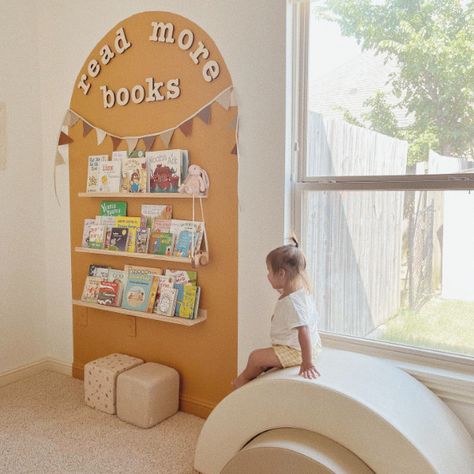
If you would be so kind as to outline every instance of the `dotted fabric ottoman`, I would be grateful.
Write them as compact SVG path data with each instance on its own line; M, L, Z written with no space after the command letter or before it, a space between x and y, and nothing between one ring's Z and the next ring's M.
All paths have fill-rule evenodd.
M143 364L143 360L123 354L114 353L102 358L97 359L85 364L84 374L85 403L91 407L110 414L116 414L116 379L119 374L138 365Z
M174 369L157 363L149 362L122 373L117 378L117 416L122 420L142 428L149 428L177 412L179 404L179 373Z

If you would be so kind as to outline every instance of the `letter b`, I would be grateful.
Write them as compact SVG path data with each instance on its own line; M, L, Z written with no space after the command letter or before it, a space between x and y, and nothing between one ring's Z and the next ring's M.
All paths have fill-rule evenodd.
M113 91L109 89L107 89L107 86L101 86L100 89L102 90L103 94L103 104L104 108L111 108L114 106L115 102L115 95Z

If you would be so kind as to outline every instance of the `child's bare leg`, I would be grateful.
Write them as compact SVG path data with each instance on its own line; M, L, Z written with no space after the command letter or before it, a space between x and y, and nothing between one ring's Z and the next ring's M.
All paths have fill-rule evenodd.
M264 349L259 349L252 352L249 357L247 365L243 372L233 381L234 388L238 388L255 378L263 372L268 369L277 367L282 369L282 366L273 349L271 348L266 348Z

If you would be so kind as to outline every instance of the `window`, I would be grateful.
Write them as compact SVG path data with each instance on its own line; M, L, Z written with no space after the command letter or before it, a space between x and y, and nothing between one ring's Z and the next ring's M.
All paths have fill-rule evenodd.
M294 170L293 217L308 259L308 269L314 284L322 332L436 351L449 356L474 357L474 191L474 50L471 43L474 26L474 6L471 1L420 2L395 2L380 0L327 0L295 3L293 7L293 85L293 102Z

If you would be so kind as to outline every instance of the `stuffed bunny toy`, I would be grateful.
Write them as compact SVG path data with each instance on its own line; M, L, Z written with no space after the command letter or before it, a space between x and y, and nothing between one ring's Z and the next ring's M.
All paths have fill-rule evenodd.
M206 171L197 165L190 165L188 170L188 174L185 179L183 183L179 187L178 191L182 193L194 195L205 195L209 187L209 179Z

